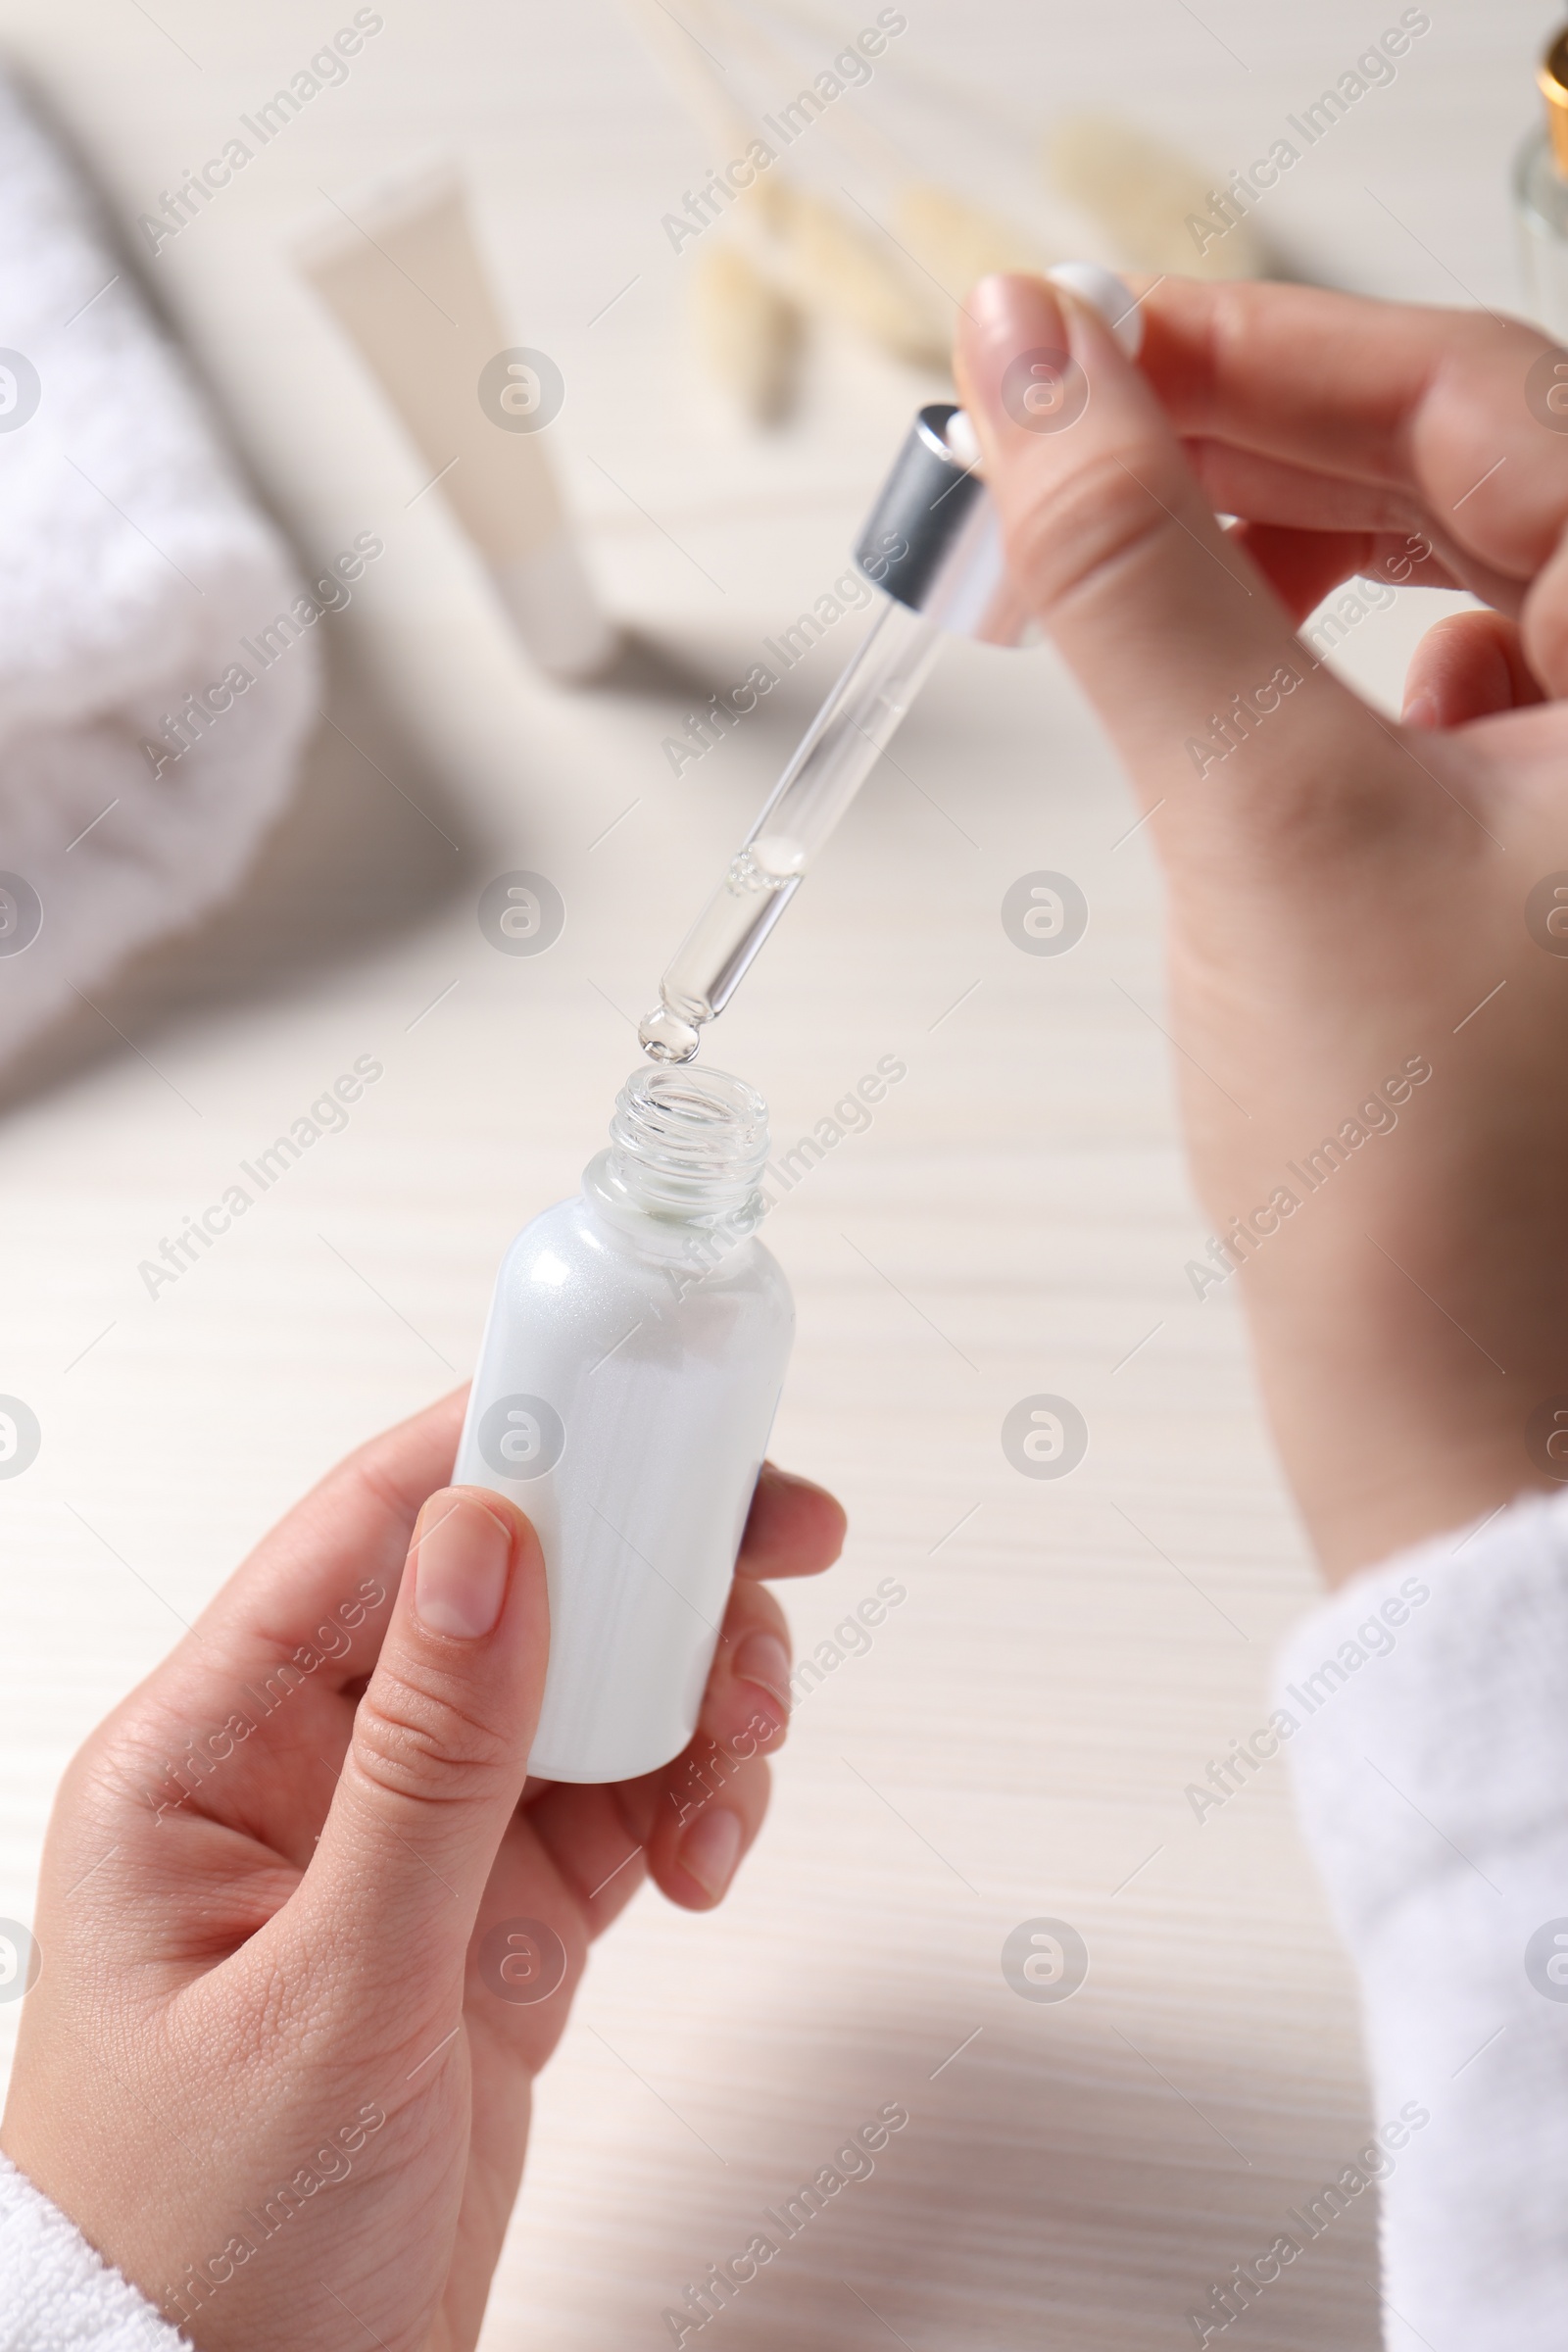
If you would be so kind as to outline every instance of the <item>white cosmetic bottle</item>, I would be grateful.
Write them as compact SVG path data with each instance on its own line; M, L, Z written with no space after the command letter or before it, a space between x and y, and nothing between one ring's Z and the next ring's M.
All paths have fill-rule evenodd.
M606 1150L585 1170L581 1195L544 1211L514 1241L500 1269L453 1476L511 1496L536 1526L546 1560L551 1617L551 1659L529 1774L558 1782L610 1783L652 1771L681 1752L695 1729L751 1497L766 1446L793 1336L794 1306L782 1269L754 1234L765 1207L758 1189L768 1153L765 1102L751 1087L716 1070L640 1067L620 1090Z

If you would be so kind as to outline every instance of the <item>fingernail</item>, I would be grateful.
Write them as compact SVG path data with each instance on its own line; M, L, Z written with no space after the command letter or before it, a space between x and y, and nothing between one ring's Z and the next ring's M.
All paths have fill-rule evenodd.
M771 1633L758 1631L747 1636L736 1650L732 1670L737 1678L760 1686L777 1700L787 1712L789 1706L790 1654L782 1641Z
M743 1833L740 1817L728 1809L707 1809L688 1830L680 1847L680 1865L714 1902L720 1898L728 1886L739 1858Z
M1437 728L1441 720L1436 698L1428 692L1419 692L1406 704L1402 713L1402 723L1413 728L1432 730Z
M1131 358L1136 360L1143 344L1144 316L1126 280L1102 266L1095 263L1071 262L1055 266L1046 273L1050 279L1095 310L1112 331L1119 346Z
M414 1602L418 1621L430 1632L463 1639L476 1639L494 1630L505 1594L511 1550L511 1534L482 1502L449 1489L429 1498L421 1510L411 1549L415 1572Z

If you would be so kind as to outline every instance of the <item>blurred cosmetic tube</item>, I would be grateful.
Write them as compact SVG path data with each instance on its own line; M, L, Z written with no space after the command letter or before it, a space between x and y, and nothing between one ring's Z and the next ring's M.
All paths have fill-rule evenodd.
M300 268L379 382L490 571L519 637L539 666L563 680L585 680L604 669L616 653L617 635L598 604L546 450L544 435L564 402L562 373L545 352L507 345L459 175L445 166L384 181L350 199L340 218L301 240L295 251Z

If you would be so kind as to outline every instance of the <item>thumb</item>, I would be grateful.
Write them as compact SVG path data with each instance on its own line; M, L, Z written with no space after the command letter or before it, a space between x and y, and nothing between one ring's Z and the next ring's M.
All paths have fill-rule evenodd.
M1002 274L981 280L961 312L956 361L959 392L974 424L1014 578L1096 708L1148 808L1166 803L1158 828L1167 851L1209 846L1244 822L1300 831L1302 815L1322 816L1327 798L1388 791L1403 765L1396 736L1311 658L1261 574L1222 528L1186 463L1178 438L1147 380L1098 313L1037 278Z
M446 1961L458 1977L496 1852L522 1792L542 1693L548 1651L548 1608L543 1556L531 1524L508 1499L482 1489L452 1486L429 1496L418 1514L394 1610L373 1675L357 1710L350 1746L318 1848L292 1910L326 1918L335 1956L349 1968L393 1954L418 1953L435 1975Z

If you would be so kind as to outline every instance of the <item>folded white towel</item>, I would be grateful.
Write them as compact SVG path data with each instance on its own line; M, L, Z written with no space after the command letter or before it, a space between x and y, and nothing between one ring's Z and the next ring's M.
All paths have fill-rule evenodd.
M300 744L318 700L318 656L286 548L249 495L185 371L100 233L89 195L10 84L0 77L0 1061L136 947L190 922L230 891L290 789ZM293 619L267 644L259 633L292 609Z
M4 2157L0 2160L0 2352L185 2352L186 2339L165 2322L137 2290L104 2263L72 2223Z

